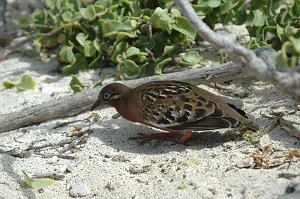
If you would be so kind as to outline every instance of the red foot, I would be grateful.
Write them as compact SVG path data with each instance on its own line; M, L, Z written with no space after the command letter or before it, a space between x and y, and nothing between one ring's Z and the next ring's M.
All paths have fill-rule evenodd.
M190 131L186 131L182 138L179 140L178 144L185 144L186 141L192 136L192 132Z
M139 134L139 136L135 137L131 137L128 139L136 140L140 140L142 145L143 144L150 142L154 140L160 140L162 141L166 139L166 137L174 137L178 136L178 132L170 132L168 133L159 133L147 135L143 134Z
M179 135L179 133L177 132L171 132L167 133L159 133L147 135L141 134L138 135L140 136L128 138L134 140L139 140L141 144L144 144L150 142L154 140L158 140L163 141L167 138L165 137L175 137ZM186 131L182 138L179 140L178 144L185 144L186 141L192 136L192 132L190 131Z

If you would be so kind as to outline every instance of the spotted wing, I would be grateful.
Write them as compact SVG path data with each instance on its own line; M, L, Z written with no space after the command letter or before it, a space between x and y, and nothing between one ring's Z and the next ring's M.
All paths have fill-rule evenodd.
M215 102L209 100L199 92L195 92L192 85L185 83L173 81L169 81L167 82L152 82L143 86L137 93L140 93L140 100L142 103L140 107L142 107L141 112L144 116L145 123L158 128L173 130L192 130L196 131L220 128L228 128L234 123L239 122L234 118L228 118L224 116L224 113Z

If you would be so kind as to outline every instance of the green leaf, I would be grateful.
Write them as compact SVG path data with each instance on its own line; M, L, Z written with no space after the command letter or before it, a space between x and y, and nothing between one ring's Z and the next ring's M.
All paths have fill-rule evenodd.
M24 175L24 180L25 182L30 188L35 189L39 189L44 187L47 186L54 184L54 179L50 178L31 178L27 175L25 171L22 171Z
M171 25L172 28L185 35L189 37L189 38L194 40L196 36L196 32L192 25L189 22L185 17L177 17L175 23Z
M254 26L258 26L259 27L264 25L265 21L265 14L261 11L258 9L257 10L253 10L254 19L253 20L253 24Z
M262 135L256 132L254 132L247 130L242 136L243 139L253 145L259 144L260 140L260 138Z
M101 46L100 42L102 42L100 40L96 38L93 42L94 47L95 47L98 52L101 52Z
M206 8L206 7L213 8L219 7L221 3L221 0L198 0L197 5L203 8L203 7Z
M101 54L99 53L97 57L95 58L97 59L95 59L89 63L88 68L98 68L102 67L102 64L103 62Z
M83 90L85 89L83 88L87 87L83 85L75 75L72 75L72 78L69 84L69 85L74 92L79 92Z
M175 8L171 8L170 12L171 14L171 18L175 18L181 16L181 13L179 9L174 7Z
M180 183L182 184L179 184L178 188L181 189L185 189L189 186L188 185L184 183Z
M133 15L134 16L139 17L140 15L141 10L140 6L139 1L135 0L133 1L122 1L128 3L131 11Z
M68 11L64 11L66 12L63 12L61 16L63 20L67 22L71 22L73 20L73 16L72 12Z
M44 1L45 5L51 9L52 10L54 10L56 7L57 0L48 0Z
M134 61L130 60L125 60L120 66L120 71L122 76L127 79L131 79L136 78L140 76L141 69L140 68Z
M206 0L208 1L207 5L211 8L215 8L220 6L221 2L221 0Z
M126 22L122 22L115 20L104 20L100 22L101 24L102 30L104 37L111 37L117 35L118 35L119 32L127 32L128 34L132 34L133 27L132 26L130 21L128 20L124 21Z
M154 74L160 75L161 73L162 75L162 70L165 65L172 60L171 58L163 59L165 58L161 57L157 59L155 63L154 70Z
M42 47L42 43L40 41L40 37L39 39L35 39L33 43L35 47L36 52L39 52L37 53L41 52Z
M170 45L172 46L165 46L164 51L162 55L162 56L166 56L171 55L171 53L175 51L177 47L174 45Z
M81 70L86 69L88 65L88 63L86 59L82 54L78 53L76 54L75 55L73 61L70 65L65 66L62 71L63 71L64 74L76 74Z
M94 5L90 5L85 8L80 8L80 10L79 11L82 16L86 19L91 21L95 19L96 17L96 11Z
M147 53L141 52L139 48L133 47L131 47L126 50L126 55L127 57L131 57L136 55L139 56L143 56L147 55Z
M10 89L16 86L18 84L10 79L7 80L5 80L3 81L3 85L6 89Z
M126 49L127 47L128 49L128 44L125 42L121 42L119 43L118 43L115 49L115 50L112 55L111 58L112 61L117 62L117 56L122 54Z
M63 44L66 40L66 35L62 33L60 33L57 37L57 41L59 44Z
M37 85L35 81L28 75L23 75L23 76L20 83L17 85L16 86L18 89L24 91L24 90L28 90L36 88Z
M188 160L187 159L186 164L187 166L198 165L200 164L200 160L198 159L194 159L196 158Z
M63 9L67 8L65 9L72 11L70 12L74 12L77 11L78 5L76 1L70 0L59 0L62 1L64 5L62 6L66 8Z
M286 40L286 34L283 28L277 24L276 29L277 34L278 38L282 41L280 42L285 42Z
M292 36L290 36L289 39L291 42L295 50L299 55L300 53L300 38L296 38Z
M281 50L280 50L276 53L275 58L276 66L283 67L287 67L289 66L288 61L287 55L285 54L285 50L284 52Z
M200 56L198 52L194 51L189 51L191 52L184 53L182 57L182 61L180 63L184 64L185 65L193 65L197 64L200 60Z
M112 33L107 33L106 36L111 36L117 34L116 43L118 43L126 39L127 38L134 38L138 36L134 33L136 32L132 33L124 32L110 32Z
M74 54L72 50L74 49L70 46L64 46L60 51L59 53L61 60L67 63L71 63L74 59L74 57L75 59Z
M81 32L82 33L78 33L76 36L76 39L79 44L83 47L85 46L85 42L88 36Z
M46 21L46 14L43 10L39 9L36 9L31 16L32 22L36 24L44 24Z
M193 5L193 7L200 19L204 19L209 13L211 10L212 9L208 7L204 7L197 5Z
M232 9L238 5L239 1L240 0L227 0L222 4L221 4L220 8L221 14L225 14L232 10Z
M165 30L169 33L171 33L171 26L172 20L169 16L167 11L166 10L159 7L157 7L151 17L150 21L153 25L154 27L159 28L163 30Z
M95 55L96 51L96 49L93 43L93 41L87 40L85 43L84 51L84 55L87 57L91 57Z

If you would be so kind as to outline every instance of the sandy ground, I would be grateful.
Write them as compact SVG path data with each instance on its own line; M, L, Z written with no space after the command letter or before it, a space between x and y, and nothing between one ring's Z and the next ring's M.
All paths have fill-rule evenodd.
M141 145L136 141L127 139L141 133L155 133L154 129L126 121L122 118L112 119L114 109L107 109L97 112L101 118L99 122L88 122L84 119L92 114L89 112L70 118L59 119L0 134L0 149L7 151L13 150L21 151L29 147L31 143L36 142L35 147L51 143L55 144L62 140L69 139L66 134L79 125L86 129L90 129L94 132L89 135L87 143L78 151L73 154L69 151L65 153L78 158L74 160L54 157L43 157L34 153L28 158L18 158L4 153L0 154L0 198L10 199L17 198L70 198L70 192L78 186L81 191L85 190L86 198L243 198L247 199L258 198L271 199L283 194L288 184L300 182L300 176L291 179L279 178L278 175L285 173L300 174L300 161L293 162L288 169L288 163L271 169L241 169L236 166L246 162L253 163L253 159L249 157L249 153L257 151L256 147L243 140L237 131L230 130L198 133L185 145L174 144L172 141L156 142ZM16 56L0 62L0 114L7 113L37 104L57 99L63 96L73 94L68 84L71 78L52 73L57 66L56 62L46 63L33 59ZM281 112L288 113L293 111L293 101L290 97L273 86L260 82L255 82L244 89L241 83L228 87L238 93L243 93L243 108L260 127L269 127L273 121L263 117L260 113L269 114L273 112ZM259 142L263 146L272 145L275 152L280 152L299 148L299 140L277 126L275 129L263 135ZM26 171L30 176L40 173L49 173L64 174L64 178L40 190L30 189L24 184L22 170ZM2 85L3 80L9 77L24 74L30 74L40 85L34 90L20 92L15 89L5 89ZM97 81L97 73L93 71L79 73L79 78L87 84L91 84ZM289 121L299 122L299 111L284 117ZM44 154L57 154L61 147L54 148L48 148L40 152ZM78 121L59 128L53 128L64 122ZM276 161L281 162L284 158L270 158L269 162ZM228 95L233 92L214 91ZM75 167L69 168L76 162ZM66 168L72 171L66 172Z

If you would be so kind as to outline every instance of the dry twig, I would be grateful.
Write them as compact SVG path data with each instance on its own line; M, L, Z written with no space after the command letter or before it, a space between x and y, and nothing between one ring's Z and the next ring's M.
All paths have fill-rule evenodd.
M224 52L227 52L231 58L235 63L239 64L241 68L247 69L253 73L254 73L257 78L263 81L267 81L286 89L300 89L300 67L294 68L283 69L279 71L269 67L264 63L262 59L258 58L254 52L245 48L241 45L233 38L223 34L219 34L215 32L204 23L197 15L195 11L191 5L188 0L173 0L181 9L183 13L194 27L199 35L218 49Z

